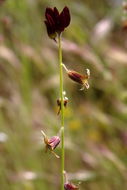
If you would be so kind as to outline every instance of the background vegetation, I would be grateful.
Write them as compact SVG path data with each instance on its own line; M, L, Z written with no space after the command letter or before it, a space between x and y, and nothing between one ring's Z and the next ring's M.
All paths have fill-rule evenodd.
M55 135L59 130L59 116L55 115L57 111L56 100L58 96L59 81L58 70L57 44L48 38L44 24L44 13L47 6L53 7L56 6L60 11L66 4L70 9L72 18L70 27L63 33L63 61L67 67L85 74L86 67L91 70L90 86L89 90L80 91L80 86L74 83L68 79L66 73L64 73L64 87L67 93L69 100L68 107L65 114L66 122L65 130L66 146L66 168L69 178L76 182L81 181L81 190L126 190L127 188L127 97L127 32L123 31L121 19L123 14L122 10L121 1L111 0L82 0L78 1L74 0L65 0L61 1L57 0L6 0L0 3L0 190L59 190L60 180L60 160L56 159L52 154L45 154L44 147L40 130L42 129L50 136ZM58 148L56 153L60 154L60 149Z

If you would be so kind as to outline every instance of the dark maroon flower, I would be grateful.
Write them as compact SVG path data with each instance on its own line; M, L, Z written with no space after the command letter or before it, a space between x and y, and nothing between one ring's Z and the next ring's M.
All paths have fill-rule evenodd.
M54 136L50 138L49 139L43 131L41 131L43 135L44 139L44 142L46 146L46 153L48 149L49 150L58 158L60 157L54 152L54 150L59 144L60 142L60 140L59 136Z
M69 182L64 184L64 189L67 190L79 190L79 187Z
M70 13L68 7L64 7L64 8L60 14L58 10L55 6L52 10L52 8L46 8L45 15L46 20L44 21L46 25L47 31L48 34L50 38L55 39L57 35L58 34L59 34L64 31L64 30L70 23Z

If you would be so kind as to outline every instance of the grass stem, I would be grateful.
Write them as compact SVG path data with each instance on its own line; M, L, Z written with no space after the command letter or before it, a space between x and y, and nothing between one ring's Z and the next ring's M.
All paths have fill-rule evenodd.
M58 46L59 52L59 67L60 83L60 91L61 107L61 190L64 190L64 102L63 87L63 71L62 58L62 54L61 39L61 35L58 35L58 44L59 48Z

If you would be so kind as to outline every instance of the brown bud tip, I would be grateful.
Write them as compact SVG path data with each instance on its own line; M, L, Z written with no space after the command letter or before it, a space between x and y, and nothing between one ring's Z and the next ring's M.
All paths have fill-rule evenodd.
M80 187L73 185L75 184L69 183L65 183L64 185L64 189L67 190L78 190L79 188Z

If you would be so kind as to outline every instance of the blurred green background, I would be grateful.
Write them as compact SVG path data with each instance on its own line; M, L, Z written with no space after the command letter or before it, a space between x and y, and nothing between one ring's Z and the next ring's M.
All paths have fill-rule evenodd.
M69 99L68 106L65 112L65 135L66 155L65 164L69 179L77 183L81 181L80 190L127 190L127 83L127 32L123 31L121 21L123 14L122 5L122 1L117 0L62 0L6 0L0 3L0 190L60 190L60 160L56 159L53 155L49 153L45 154L43 139L40 132L42 128L49 137L59 133L60 125L60 119L57 115L57 110L56 101L59 95L59 86L58 59L57 44L48 38L44 24L44 13L47 6L52 7L56 6L61 11L66 4L70 8L71 16L72 17L70 25L63 34L62 44L63 48L63 61L67 68L73 69L84 74L87 67L91 70L90 86L89 90L80 91L80 86L70 80L64 71L64 88ZM60 156L60 147L56 151Z

